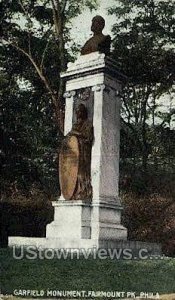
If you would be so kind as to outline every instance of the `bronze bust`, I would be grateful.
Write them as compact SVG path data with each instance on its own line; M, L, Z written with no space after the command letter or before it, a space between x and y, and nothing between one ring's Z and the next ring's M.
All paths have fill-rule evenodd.
M110 35L104 35L102 32L105 26L105 22L104 18L98 15L92 19L91 31L94 33L93 37L88 40L82 48L81 50L81 54L83 55L98 51L101 53L105 53L107 55L111 54L110 53L111 38Z

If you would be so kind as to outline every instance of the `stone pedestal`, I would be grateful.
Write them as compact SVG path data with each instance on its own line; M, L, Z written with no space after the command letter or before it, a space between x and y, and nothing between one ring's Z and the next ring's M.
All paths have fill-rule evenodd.
M93 192L93 197L92 202L76 201L67 201L62 198L53 204L55 213L53 222L47 226L46 235L50 245L52 241L57 248L72 247L90 247L95 246L99 247L99 242L103 240L109 240L114 241L127 239L127 230L121 224L121 216L122 206L118 194L119 167L120 129L120 100L119 96L122 82L125 78L120 73L114 61L103 54L97 52L80 57L76 62L68 65L68 70L62 76L66 81L66 89L65 96L66 100L65 121L65 135L71 130L75 117L75 112L76 108L80 103L84 103L88 109L89 119L93 122L95 139L92 149L91 173Z
M47 241L47 246L54 248L85 248L83 249L91 248L95 246L99 249L100 241L107 241L126 240L126 229L121 225L120 220L121 207L115 204L101 203L86 203L83 201L63 201L53 202L54 210L55 211L54 220L52 223L47 225L46 235Z

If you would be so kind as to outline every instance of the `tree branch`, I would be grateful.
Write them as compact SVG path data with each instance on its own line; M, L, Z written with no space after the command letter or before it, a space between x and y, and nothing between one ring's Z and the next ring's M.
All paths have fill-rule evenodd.
M32 22L28 12L26 10L24 6L23 5L21 0L18 0L20 7L21 5L22 11L23 11L25 16L27 17L25 18L29 21L27 22ZM28 30L28 41L29 53L31 56L31 32L29 28Z
M28 15L23 5L21 0L18 0L19 4L21 7L25 15L28 16Z
M56 8L54 0L51 0L52 6L55 11L56 11Z
M127 123L122 117L120 117L122 122L129 128L131 129L134 135L137 140L138 143L140 147L141 150L142 148L142 144L137 133L137 132L134 127L131 123Z
M59 36L60 32L59 28L59 24L58 9L58 1L57 4L57 8L54 1L55 0L51 0L53 13L53 19L55 27L56 34L56 38Z
M130 121L131 118L131 113L127 103L125 97L121 98L123 99L123 102L127 112L128 112L128 117Z
M29 53L25 50L19 46L15 43L3 40L6 42L18 51L20 52L28 58L32 64L36 71L39 77L44 84L46 89L49 93L51 97L53 104L55 108L55 112L57 121L60 128L62 129L61 125L62 123L61 117L62 119L61 113L61 109L60 104L57 97L55 93L52 89L47 78L44 75L41 69L40 68Z
M62 4L61 13L62 15L65 11L65 9L67 4L67 0L62 0Z
M61 8L59 0L56 0L56 4L58 16L61 12Z
M41 72L43 69L44 61L47 51L50 41L50 38L46 44L45 48L43 52L40 66Z

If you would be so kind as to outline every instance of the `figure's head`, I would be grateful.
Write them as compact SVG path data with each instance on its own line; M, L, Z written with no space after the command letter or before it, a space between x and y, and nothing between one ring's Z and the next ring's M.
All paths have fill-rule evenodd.
M87 109L84 104L81 103L81 105L80 103L76 111L77 119L79 119L86 120L88 117L88 113Z
M95 33L102 33L103 28L104 30L105 25L105 21L103 17L99 15L95 16L92 20L91 31Z

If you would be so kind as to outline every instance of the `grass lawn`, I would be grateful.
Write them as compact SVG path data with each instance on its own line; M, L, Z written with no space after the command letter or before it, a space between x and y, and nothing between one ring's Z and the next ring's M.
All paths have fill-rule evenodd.
M93 258L87 260L83 259L78 260L74 259L60 260L56 259L52 260L26 260L28 259L17 260L13 258L11 249L0 249L0 256L2 269L1 278L1 292L4 294L12 294L15 289L21 289L44 290L50 289L55 290L66 290L109 291L125 291L146 292L150 292L162 294L169 294L175 292L175 259L170 259L149 261L115 260L105 259L107 260L91 259Z

